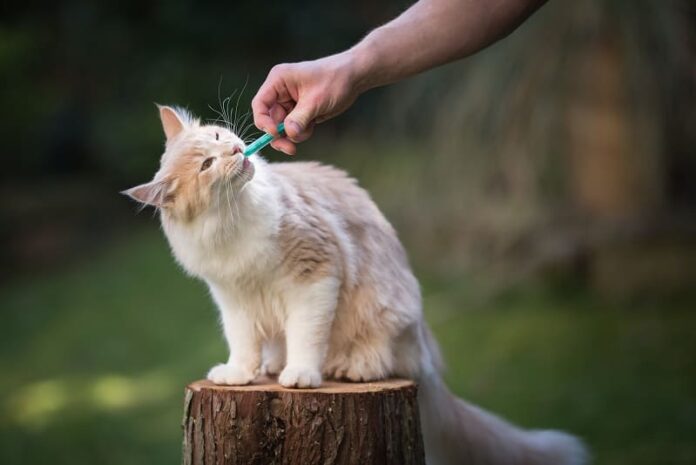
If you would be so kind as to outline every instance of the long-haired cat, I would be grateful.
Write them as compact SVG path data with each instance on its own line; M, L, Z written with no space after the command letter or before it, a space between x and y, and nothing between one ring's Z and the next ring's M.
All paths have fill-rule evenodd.
M160 116L167 141L160 168L152 181L125 191L136 200L159 209L163 228L177 262L190 274L206 281L218 306L230 354L227 362L211 368L207 378L218 384L240 385L251 382L259 373L278 374L278 382L287 387L318 387L324 377L362 381L376 380L392 376L417 379L427 459L429 464L575 465L585 463L587 455L580 441L565 433L553 431L523 431L497 417L452 396L441 379L439 352L422 317L420 289L394 230L358 183L338 169L316 163L267 163L258 156L243 157L244 143L227 128L203 124L183 110L160 106Z

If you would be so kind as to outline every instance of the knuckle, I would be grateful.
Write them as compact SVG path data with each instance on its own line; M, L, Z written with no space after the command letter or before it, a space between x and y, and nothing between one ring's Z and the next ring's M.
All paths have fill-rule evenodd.
M329 97L329 93L324 90L319 90L307 96L306 102L306 109L310 112L318 112L322 108Z
M267 120L264 115L254 115L254 125L258 128L262 130L266 127L268 126L267 121Z
M285 63L281 63L276 65L272 67L269 73L269 76L275 76L284 72L288 70L289 65Z

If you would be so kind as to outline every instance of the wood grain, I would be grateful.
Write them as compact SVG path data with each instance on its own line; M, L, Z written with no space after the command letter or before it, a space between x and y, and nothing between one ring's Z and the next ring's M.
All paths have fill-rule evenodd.
M265 465L272 464L295 465L425 465L418 409L416 384L407 380L390 380L368 383L347 383L327 381L319 389L286 389L270 379L263 378L248 386L218 386L206 381L198 381L189 385L186 390L183 426L184 430L183 461L184 465Z

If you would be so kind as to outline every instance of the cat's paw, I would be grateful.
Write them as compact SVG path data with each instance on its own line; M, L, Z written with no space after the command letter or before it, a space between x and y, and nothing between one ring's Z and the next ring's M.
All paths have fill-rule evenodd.
M209 371L206 378L216 384L227 385L244 385L250 383L255 377L255 373L249 370L243 369L237 365L229 364L218 364Z
M283 367L283 360L268 360L263 363L261 367L261 375L270 375L274 376L279 374Z
M373 381L384 378L381 372L367 369L361 366L352 366L348 366L340 367L334 371L331 377L338 380L347 380L353 382L366 382Z
M321 373L316 369L299 366L288 366L279 374L278 382L282 385L286 387L311 388L319 387L321 383Z
M342 356L338 356L328 362L324 372L330 377L339 380L348 380L354 382L367 382L385 378L388 372L382 361L379 357L369 356L370 352L366 354L356 350L353 350L350 357Z

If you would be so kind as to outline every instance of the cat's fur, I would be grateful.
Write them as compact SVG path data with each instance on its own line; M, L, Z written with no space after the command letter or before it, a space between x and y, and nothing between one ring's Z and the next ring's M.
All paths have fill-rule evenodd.
M439 353L422 318L420 290L395 232L364 190L341 170L315 163L267 163L256 155L244 161L243 142L226 128L202 124L184 111L161 106L160 113L167 141L160 169L151 182L126 191L136 200L160 208L162 225L176 259L188 273L205 280L219 309L230 352L229 361L212 368L207 377L218 384L247 384L262 372L276 374L284 387L319 387L323 376L358 381L376 380L390 376L413 378L419 381L419 399L429 464L520 464L577 465L587 460L582 443L568 434L552 431L524 431L451 395L441 380Z

